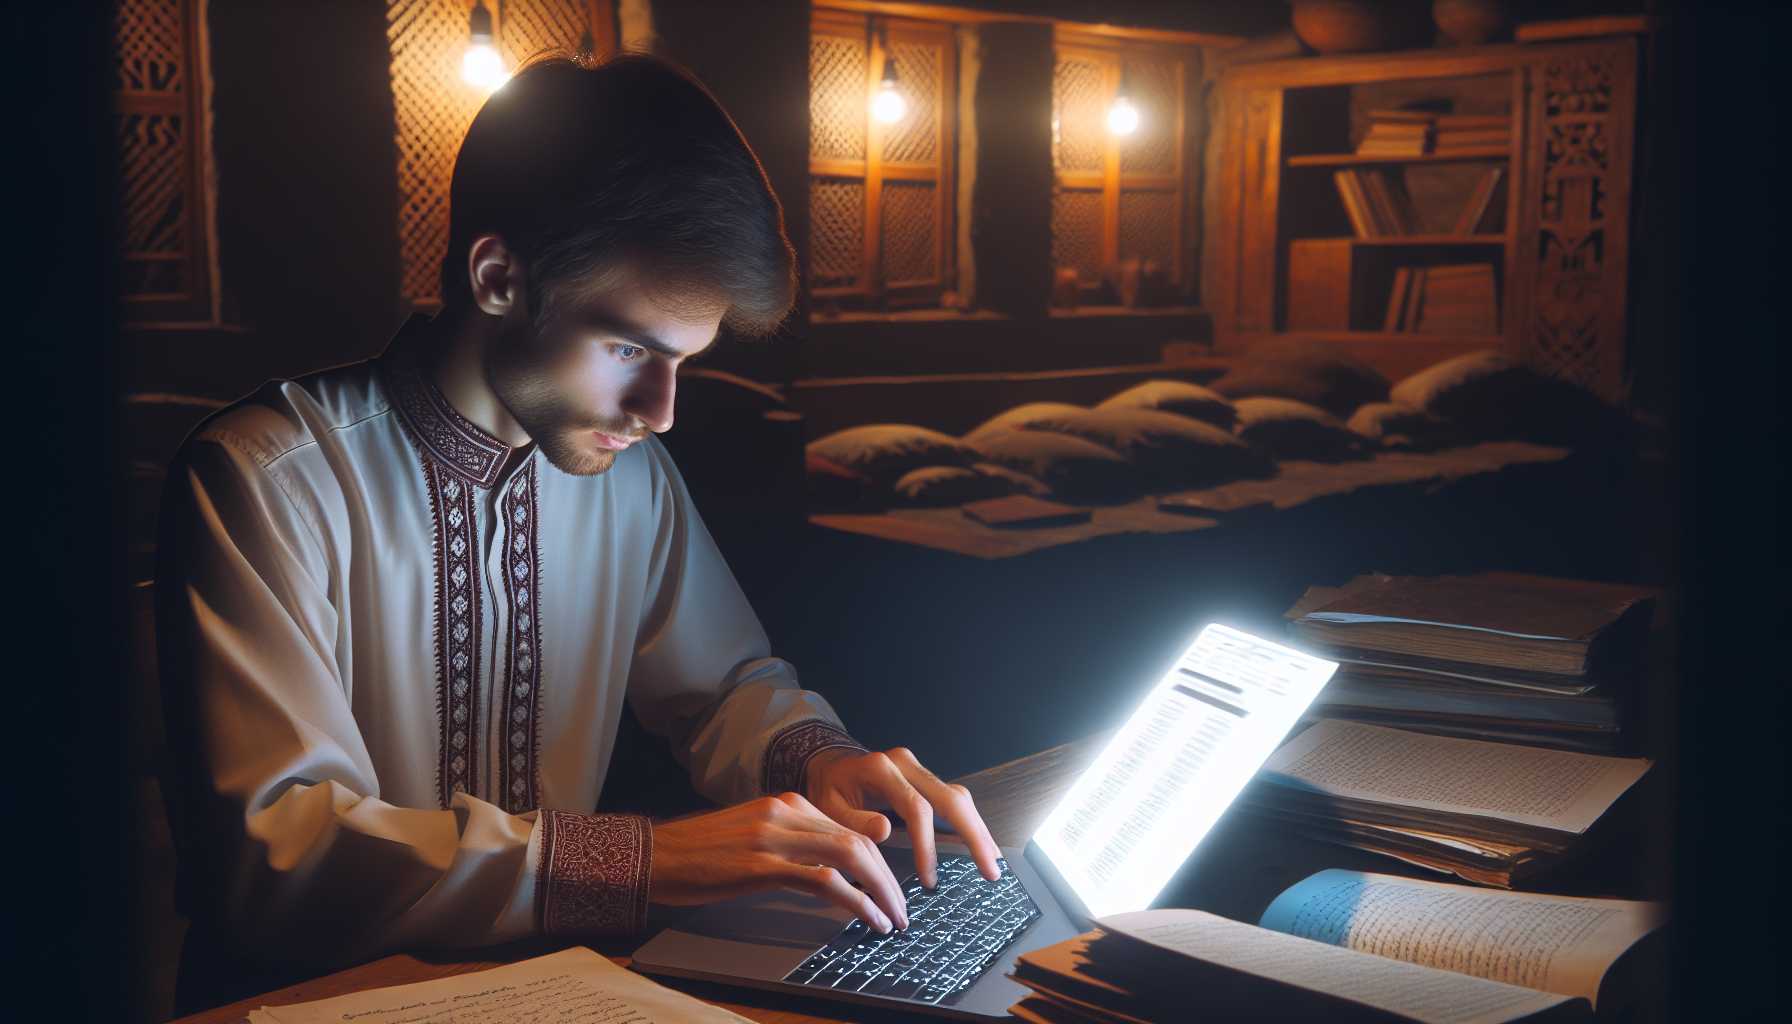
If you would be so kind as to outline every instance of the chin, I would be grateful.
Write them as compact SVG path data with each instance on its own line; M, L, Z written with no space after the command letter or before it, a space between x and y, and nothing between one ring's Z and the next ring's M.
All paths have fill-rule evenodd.
M599 447L584 439L562 434L553 444L543 443L542 448L543 457L557 469L574 476L591 476L606 472L613 466L617 451Z

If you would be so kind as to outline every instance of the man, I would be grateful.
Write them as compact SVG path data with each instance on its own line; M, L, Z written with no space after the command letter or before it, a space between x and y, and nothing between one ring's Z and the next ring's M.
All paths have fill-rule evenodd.
M193 801L177 805L188 892L202 882L211 899L194 909L205 926L261 961L339 962L402 947L483 945L537 934L578 937L640 929L648 903L694 904L770 887L793 887L827 898L883 930L906 925L904 897L874 845L891 834L887 807L911 829L921 880L933 884L935 814L949 819L993 880L998 852L964 790L941 782L903 749L868 753L769 646L655 435L672 427L676 368L711 345L723 324L745 334L769 332L791 307L795 272L777 201L738 129L701 86L657 59L632 55L592 67L557 59L527 66L487 103L471 126L455 166L441 314L409 322L379 359L269 386L203 424L182 450L169 477L158 591L164 686ZM594 813L625 699L647 729L667 739L698 791L726 809L670 822Z

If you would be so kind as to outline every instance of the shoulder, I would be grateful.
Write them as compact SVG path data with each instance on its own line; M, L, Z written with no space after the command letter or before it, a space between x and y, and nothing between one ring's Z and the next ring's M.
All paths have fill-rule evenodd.
M286 460L302 458L338 433L390 414L390 402L378 381L374 363L370 361L322 371L292 380L270 380L252 393L211 416L189 438L186 448L207 442L228 447L269 472Z

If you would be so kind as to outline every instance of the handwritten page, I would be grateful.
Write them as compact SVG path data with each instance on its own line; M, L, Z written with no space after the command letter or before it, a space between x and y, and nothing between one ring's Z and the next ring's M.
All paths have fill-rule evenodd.
M1283 746L1264 765L1265 780L1341 797L1444 812L1473 814L1577 834L1583 833L1651 767L1648 759L1608 757L1514 745L1428 735L1340 720L1322 720Z
M1155 910L1115 915L1098 920L1103 929L1197 960L1338 998L1414 1020L1444 1024L1490 1024L1522 1018L1568 1001L1564 997L1348 950L1192 910Z
M263 1008L250 1014L250 1024L472 1024L660 1024L664 1022L694 1022L698 1024L741 1024L747 1019L660 985L616 965L587 948L575 947L552 954L489 970L430 981L378 989L296 1005Z
M1596 1002L1601 979L1618 957L1662 922L1661 907L1651 903L1483 890L1456 885L1333 869L1312 875L1278 896L1259 921L1264 928L1369 953Z

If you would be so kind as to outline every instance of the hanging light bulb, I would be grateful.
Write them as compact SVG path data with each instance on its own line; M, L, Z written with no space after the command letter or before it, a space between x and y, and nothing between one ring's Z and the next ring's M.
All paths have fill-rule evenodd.
M1123 136L1130 135L1136 131L1140 123L1140 113L1131 100L1126 75L1123 68L1120 86L1115 98L1107 113L1107 127L1112 134Z
M899 83L894 61L890 55L886 37L880 24L879 29L880 39L883 43L883 70L878 90L872 101L872 114L880 123L891 124L901 120L907 113L907 103L899 88Z
M482 0L477 0L469 15L469 45L463 56L461 67L462 79L471 85L488 93L500 88L509 78L502 59L495 46L492 17Z

